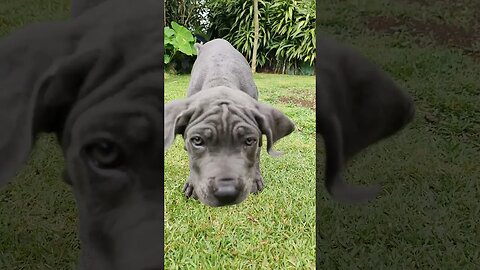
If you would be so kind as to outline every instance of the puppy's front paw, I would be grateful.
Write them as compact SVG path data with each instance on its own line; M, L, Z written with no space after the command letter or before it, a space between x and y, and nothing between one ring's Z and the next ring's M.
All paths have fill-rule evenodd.
M263 179L263 178L260 173L257 173L255 179L254 179L251 193L256 194L264 189L265 185Z
M183 191L184 193L187 198L193 197L191 198L197 199L196 193L195 193L193 185L188 181L184 184Z

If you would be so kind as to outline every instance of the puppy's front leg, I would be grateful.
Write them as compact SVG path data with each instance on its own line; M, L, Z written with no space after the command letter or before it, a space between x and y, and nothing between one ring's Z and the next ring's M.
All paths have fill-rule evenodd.
M191 182L191 177L189 177L189 178L185 184L184 183L183 191L186 197L188 198L192 197L194 199L198 199L198 197L194 189L194 187L192 183Z

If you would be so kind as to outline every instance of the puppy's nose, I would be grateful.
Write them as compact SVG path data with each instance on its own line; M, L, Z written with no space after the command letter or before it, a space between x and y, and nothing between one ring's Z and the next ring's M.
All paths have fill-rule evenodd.
M236 199L240 193L239 189L237 188L238 184L236 180L233 178L221 178L216 181L216 184L214 190L214 196L221 202L225 204L231 203L236 200Z

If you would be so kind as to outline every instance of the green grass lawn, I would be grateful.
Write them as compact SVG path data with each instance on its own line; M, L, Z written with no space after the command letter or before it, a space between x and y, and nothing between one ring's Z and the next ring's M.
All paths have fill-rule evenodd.
M212 208L192 199L187 200L182 193L182 187L188 176L189 171L187 154L183 147L183 140L178 135L176 143L165 153L165 269L314 269L315 265L315 119L314 111L315 89L315 78L303 76L288 76L265 74L257 74L255 78L260 94L260 100L270 104L281 110L295 122L297 130L277 143L275 148L284 152L284 156L275 158L268 156L264 150L261 157L261 168L267 187L257 195L252 195L239 205L219 208ZM165 102L185 97L189 76L178 76L168 75L165 84Z
M355 158L348 170L347 177L353 183L381 183L384 188L381 198L365 206L340 206L329 200L324 189L320 189L320 199L317 206L319 269L480 269L480 86L479 82L480 66L480 26L478 1L362 0L347 0L340 3L333 1L320 1L320 29L355 47L387 71L416 98L417 112L414 122L398 135L369 149ZM323 164L323 148L317 156ZM323 165L317 168L323 173Z

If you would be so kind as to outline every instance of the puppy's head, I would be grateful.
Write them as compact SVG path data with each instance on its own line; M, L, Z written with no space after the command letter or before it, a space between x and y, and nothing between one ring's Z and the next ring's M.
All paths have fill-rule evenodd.
M279 154L272 150L273 143L292 132L295 126L284 114L270 106L258 102L244 93L224 87L217 87L203 91L184 100L171 102L165 106L165 120L164 124L165 142L165 149L167 149L173 141L176 134L182 134L185 141L185 147L190 159L190 176L187 184L193 189L194 196L206 205L219 206L241 203L247 197L250 192L255 191L255 179L259 176L258 165L263 133L267 138L267 151L273 155Z

